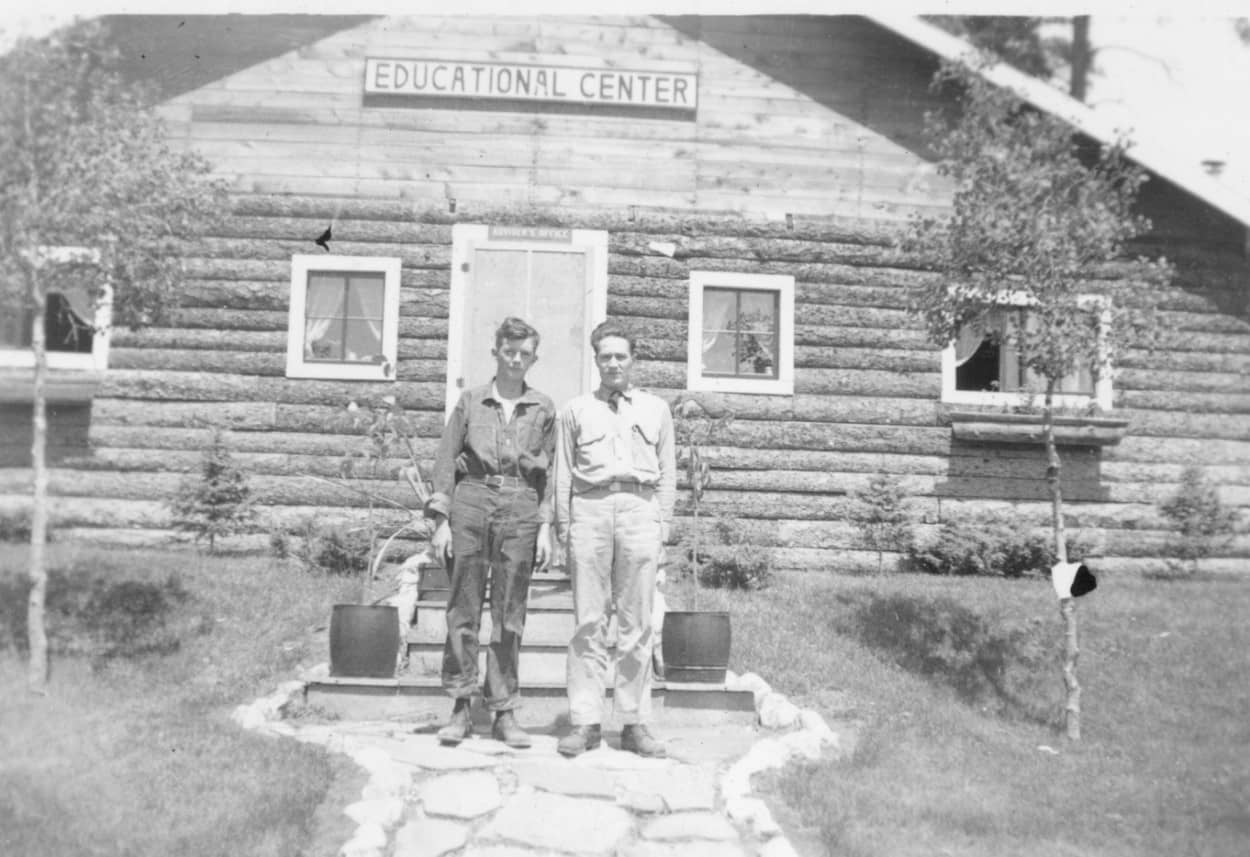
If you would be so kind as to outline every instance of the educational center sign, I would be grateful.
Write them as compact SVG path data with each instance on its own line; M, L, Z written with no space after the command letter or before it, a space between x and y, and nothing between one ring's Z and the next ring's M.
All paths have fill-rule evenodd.
M697 107L697 74L666 71L649 71L534 64L368 58L366 62L365 94L539 101L655 108L692 111Z

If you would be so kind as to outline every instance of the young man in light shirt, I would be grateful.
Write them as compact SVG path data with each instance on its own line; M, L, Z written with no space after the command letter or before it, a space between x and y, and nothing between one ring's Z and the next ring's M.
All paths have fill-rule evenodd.
M633 386L634 338L625 328L610 320L596 327L590 338L601 383L596 391L573 399L561 412L557 425L554 500L557 538L565 550L573 588L576 629L568 650L568 689L572 731L558 742L559 753L571 757L600 745L607 658L606 633L613 609L617 618L614 705L623 725L621 749L652 757L665 756L665 746L649 733L655 635L652 612L657 570L673 511L676 485L675 446L671 413L666 401Z
M451 718L438 734L441 744L457 745L471 733L470 704L478 685L479 626L486 587L489 578L492 633L487 656L483 693L487 707L496 713L491 735L511 747L526 748L532 743L514 716L520 702L518 667L530 577L549 562L552 486L548 474L553 455L556 412L551 398L525 384L525 376L537 359L538 331L518 318L507 318L497 330L493 352L497 365L493 382L463 392L443 431L433 473L433 492L424 512L437 522L431 545L437 558L452 559L442 675L443 686L455 701Z

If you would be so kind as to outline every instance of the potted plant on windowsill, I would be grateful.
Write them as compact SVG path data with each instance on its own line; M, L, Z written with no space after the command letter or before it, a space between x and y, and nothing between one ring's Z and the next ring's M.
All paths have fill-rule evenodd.
M411 618L411 604L406 611L384 598L372 600L372 586L397 539L403 536L427 539L430 530L422 512L430 494L412 446L413 429L394 397L388 396L377 406L360 407L355 401L346 406L353 428L365 432L361 447L349 451L340 462L338 479L313 478L350 491L367 500L368 512L364 527L366 546L358 602L333 604L330 627L330 675L334 677L373 678L392 678L402 658L403 635ZM397 454L406 459L393 473L396 480L409 486L417 503L415 509L361 485L356 464L363 458L370 477L376 478ZM379 531L378 506L398 507L408 518L398 525L392 524ZM402 581L398 600L402 605L408 584L415 590L415 581Z
M681 551L684 562L677 564L680 580L671 582L684 588L689 609L666 610L661 628L661 649L665 681L671 683L724 683L732 642L730 614L726 611L699 610L699 594L703 581L703 566L708 557L708 546L702 531L702 500L706 489L711 483L711 469L705 451L716 435L733 421L733 414L727 411L718 417L711 417L701 403L689 394L683 394L673 404L674 426L680 451L679 465L684 467L690 495L692 516L690 527Z

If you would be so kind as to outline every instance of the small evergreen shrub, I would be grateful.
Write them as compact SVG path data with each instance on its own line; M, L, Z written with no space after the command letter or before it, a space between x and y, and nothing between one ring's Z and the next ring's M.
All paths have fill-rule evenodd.
M878 571L883 563L882 553L886 551L904 552L913 539L913 527L905 493L900 478L880 471L871 479L867 486L853 494L852 519L858 528L861 542L864 547L878 552Z
M699 585L715 588L749 590L763 589L770 584L773 573L773 552L771 548L759 545L747 538L731 519L716 517L712 528L714 540L704 541L699 544ZM682 546L682 558L680 573L683 578L693 579L694 542L688 535Z
M1181 483L1176 491L1161 507L1161 511L1178 533L1169 546L1175 558L1168 565L1168 572L1160 576L1181 577L1191 574L1196 568L1197 560L1207 556L1231 539L1237 528L1238 518L1235 510L1224 507L1215 487L1208 481L1201 467L1190 465L1183 471Z
M358 528L348 529L333 527L324 531L316 537L311 550L311 555L316 566L329 574L346 576L361 575L367 570L371 553L370 540L366 531Z
M1000 516L987 516L976 520L954 519L944 522L935 539L926 542L916 538L907 548L909 560L920 571L940 575L975 575L1017 578L1030 574L1047 572L1056 560L1050 536L1032 532L1018 520ZM1069 558L1085 556L1085 546L1070 537L1067 543Z
M215 552L215 545L218 538L245 531L254 514L253 499L244 474L234 461L220 429L215 429L209 447L205 450L199 477L185 480L171 505L175 518L174 525L176 529L194 532L196 542L207 540L209 553Z

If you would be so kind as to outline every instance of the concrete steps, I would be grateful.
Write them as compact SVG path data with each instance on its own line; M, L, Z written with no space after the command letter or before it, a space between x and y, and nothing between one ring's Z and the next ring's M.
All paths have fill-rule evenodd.
M347 719L397 719L412 722L416 728L434 728L446 720L451 704L441 685L442 652L446 635L445 582L436 580L425 587L414 611L414 622L406 641L407 665L401 674L389 679L330 677L307 683L304 693L307 703L328 714ZM535 731L558 731L567 726L567 645L575 627L570 579L561 574L542 574L531 580L519 671L524 705L517 715L523 727ZM707 725L730 722L753 723L755 719L753 694L745 691L726 691L722 684L684 685L657 681L653 690L653 710L656 723ZM492 634L488 595L481 622L479 671L485 670L486 647ZM475 720L482 726L491 719L478 698L474 703ZM613 672L610 665L606 679L608 702L604 710L611 712ZM615 622L609 627L609 645L615 638ZM604 726L615 725L609 713Z

